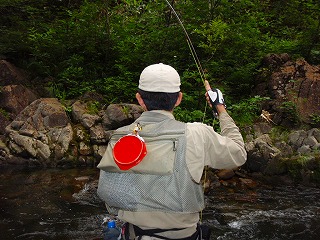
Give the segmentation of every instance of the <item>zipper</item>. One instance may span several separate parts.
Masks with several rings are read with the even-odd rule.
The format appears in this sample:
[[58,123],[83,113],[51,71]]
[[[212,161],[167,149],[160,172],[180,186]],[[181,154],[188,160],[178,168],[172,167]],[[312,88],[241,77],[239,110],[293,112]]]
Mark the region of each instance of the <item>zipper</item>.
[[[148,143],[152,143],[157,141],[162,142],[168,142],[173,144],[173,151],[176,151],[178,146],[178,138],[176,137],[168,137],[173,134],[162,135],[164,134],[149,134],[147,135],[149,136],[145,135],[144,136],[138,135],[143,138],[146,144]],[[113,134],[110,141],[116,142],[123,137],[129,135],[127,134],[120,133],[117,133]]]

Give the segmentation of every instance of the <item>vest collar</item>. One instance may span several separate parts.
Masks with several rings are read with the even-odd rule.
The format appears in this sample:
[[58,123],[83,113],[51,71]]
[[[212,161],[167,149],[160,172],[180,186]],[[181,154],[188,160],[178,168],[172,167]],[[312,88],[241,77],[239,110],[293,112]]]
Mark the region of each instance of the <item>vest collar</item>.
[[152,121],[156,120],[158,121],[162,121],[168,119],[175,119],[172,113],[168,111],[160,110],[152,110],[154,111],[149,111],[143,112],[141,116],[140,115],[140,119],[142,119],[146,121],[148,121],[148,119],[152,119]]

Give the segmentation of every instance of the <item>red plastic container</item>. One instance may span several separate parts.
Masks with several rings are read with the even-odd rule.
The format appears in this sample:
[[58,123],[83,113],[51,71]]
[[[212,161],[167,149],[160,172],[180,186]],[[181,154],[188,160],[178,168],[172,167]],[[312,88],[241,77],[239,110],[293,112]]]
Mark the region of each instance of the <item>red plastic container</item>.
[[119,139],[116,143],[113,149],[113,154],[115,162],[117,165],[121,170],[128,170],[140,163],[147,153],[146,145],[143,139],[139,135],[135,135],[134,134],[130,135],[127,135]]

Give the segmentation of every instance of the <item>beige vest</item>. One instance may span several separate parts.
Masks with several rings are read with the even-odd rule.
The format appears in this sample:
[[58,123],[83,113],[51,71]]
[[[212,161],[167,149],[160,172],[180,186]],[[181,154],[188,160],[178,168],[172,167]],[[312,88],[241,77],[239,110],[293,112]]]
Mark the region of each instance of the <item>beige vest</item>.
[[[135,123],[117,130],[110,139],[107,150],[98,166],[101,169],[98,187],[98,194],[110,207],[130,211],[150,211],[194,213],[202,210],[204,206],[204,202],[202,186],[193,181],[187,167],[185,158],[186,146],[186,124],[169,118],[161,113],[149,112],[145,112]],[[112,153],[112,149],[115,143],[120,137],[132,132],[137,122],[142,126],[142,130],[138,133],[144,138],[147,148],[147,156],[138,165],[127,171],[120,170],[114,162]]]

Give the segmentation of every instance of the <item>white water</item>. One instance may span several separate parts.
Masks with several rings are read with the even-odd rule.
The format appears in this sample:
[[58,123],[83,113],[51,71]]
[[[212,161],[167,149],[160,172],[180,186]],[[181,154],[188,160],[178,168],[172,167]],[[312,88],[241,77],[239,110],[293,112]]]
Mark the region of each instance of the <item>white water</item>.
[[[226,240],[230,239],[281,239],[320,239],[320,189],[300,187],[301,188],[289,187],[282,187],[280,188],[275,188],[271,190],[259,189],[253,193],[225,193],[221,196],[222,192],[219,192],[217,196],[210,196],[210,208],[205,215],[205,222],[211,226],[212,230],[212,239]],[[251,195],[251,199],[245,196]]]

